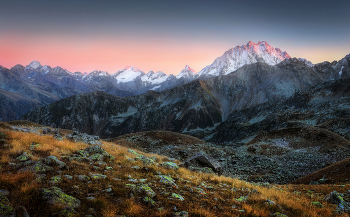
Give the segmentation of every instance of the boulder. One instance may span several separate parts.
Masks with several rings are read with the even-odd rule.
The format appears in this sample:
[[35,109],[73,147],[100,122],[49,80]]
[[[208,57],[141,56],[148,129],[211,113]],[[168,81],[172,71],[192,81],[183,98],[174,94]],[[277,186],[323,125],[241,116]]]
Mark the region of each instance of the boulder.
[[24,152],[23,154],[17,157],[17,160],[21,161],[21,162],[29,160],[32,158],[33,158],[33,156],[27,152]]
[[164,162],[160,164],[163,166],[163,167],[176,170],[180,168],[179,167],[176,163],[170,162]]
[[4,216],[5,217],[10,216],[14,216],[15,214],[15,210],[11,205],[9,200],[4,196],[0,195],[0,216]]
[[92,146],[87,148],[83,150],[79,150],[76,155],[74,155],[73,159],[80,161],[86,160],[89,161],[94,161],[101,162],[106,159],[109,161],[116,159],[111,155],[107,153],[104,149],[99,146],[95,145],[97,146]]
[[4,196],[8,196],[10,193],[10,192],[6,190],[0,189],[0,195]]
[[49,128],[47,128],[43,130],[43,134],[47,134],[51,133],[51,129]]
[[42,199],[46,201],[48,204],[55,205],[59,205],[65,207],[72,208],[76,208],[80,207],[81,203],[81,201],[80,200],[66,194],[59,188],[55,187],[51,187],[50,189],[40,189],[40,192],[42,196]]
[[197,152],[183,163],[179,165],[187,168],[191,166],[192,167],[208,167],[213,169],[213,171],[220,175],[222,174],[222,168],[220,164],[215,160],[207,155],[203,152]]
[[57,157],[53,156],[50,156],[46,157],[44,161],[45,163],[46,164],[50,166],[59,166],[59,168],[63,168],[66,167],[66,164],[63,162],[59,160],[58,159]]
[[177,188],[177,186],[174,179],[170,176],[164,175],[157,175],[154,177],[159,177],[160,179],[160,181],[158,182],[160,182],[167,185],[172,186],[176,186]]
[[44,173],[48,171],[52,171],[55,170],[51,167],[46,165],[40,161],[32,161],[31,164],[33,165],[26,166],[18,170],[18,172],[23,172]]
[[335,191],[334,191],[329,194],[325,196],[324,200],[330,203],[338,205],[337,206],[336,211],[340,213],[348,213],[350,210],[350,203],[346,202],[343,198],[341,194]]

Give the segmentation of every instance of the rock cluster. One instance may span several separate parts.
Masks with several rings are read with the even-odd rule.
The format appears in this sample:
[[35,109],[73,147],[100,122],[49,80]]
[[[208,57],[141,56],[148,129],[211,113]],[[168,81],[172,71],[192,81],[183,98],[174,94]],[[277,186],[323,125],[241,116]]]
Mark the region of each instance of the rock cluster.
[[97,136],[94,136],[86,134],[87,133],[82,133],[75,131],[74,132],[65,136],[66,139],[76,142],[82,142],[91,145],[102,145],[102,144],[99,140],[101,139]]

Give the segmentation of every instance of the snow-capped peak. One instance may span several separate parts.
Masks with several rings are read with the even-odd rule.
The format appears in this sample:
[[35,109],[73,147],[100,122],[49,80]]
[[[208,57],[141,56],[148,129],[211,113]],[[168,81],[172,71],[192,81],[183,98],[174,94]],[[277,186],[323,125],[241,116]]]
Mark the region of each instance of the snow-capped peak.
[[35,69],[43,65],[39,64],[41,63],[37,61],[32,61],[28,66],[27,64],[28,69],[30,67]]
[[132,81],[136,78],[142,75],[144,75],[146,74],[139,69],[135,67],[128,66],[121,70],[120,70],[113,75],[113,76],[117,81],[119,83],[123,83]]
[[186,65],[184,69],[184,70],[193,72],[194,73],[198,73],[196,72],[191,68],[187,65]]
[[285,59],[290,58],[289,54],[286,52],[282,52],[279,48],[275,48],[270,45],[265,41],[263,41],[256,43],[249,41],[246,45],[238,46],[232,48],[225,52],[222,56],[217,58],[211,65],[205,67],[198,73],[201,78],[206,78],[221,75],[221,74],[225,75],[234,71],[246,64],[250,64],[258,62],[263,62],[270,65],[275,65],[279,63]]
[[158,84],[164,82],[167,78],[168,76],[164,73],[160,71],[159,71],[155,73],[152,71],[151,71],[146,74],[142,75],[141,78],[142,82],[146,82],[152,84]]
[[178,79],[182,77],[186,79],[188,79],[192,80],[196,78],[197,78],[198,75],[197,74],[194,70],[187,65],[186,65],[184,69],[179,73],[180,74],[175,77],[178,78]]
[[104,71],[98,71],[96,70],[90,73],[89,74],[89,75],[96,76],[105,76],[109,75],[108,72]]

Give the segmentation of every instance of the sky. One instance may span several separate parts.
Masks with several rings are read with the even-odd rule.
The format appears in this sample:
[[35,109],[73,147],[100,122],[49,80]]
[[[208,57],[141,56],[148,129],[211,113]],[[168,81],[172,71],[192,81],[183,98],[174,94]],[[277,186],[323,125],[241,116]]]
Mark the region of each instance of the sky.
[[338,60],[350,53],[350,0],[295,0],[291,1],[279,0],[246,0],[242,1],[232,0],[228,1],[212,0],[130,0],[126,1],[112,0],[61,0],[57,1],[39,0],[0,0],[0,65],[10,68],[17,64],[27,65],[34,60],[53,67],[60,66],[70,71],[90,72],[94,70],[100,70],[113,73],[127,66],[137,67],[146,73],[151,70],[177,75],[187,64],[197,72],[211,63],[229,49],[239,45],[243,45],[250,41],[256,42],[265,41],[274,47],[288,52],[290,56],[305,58],[315,63]]

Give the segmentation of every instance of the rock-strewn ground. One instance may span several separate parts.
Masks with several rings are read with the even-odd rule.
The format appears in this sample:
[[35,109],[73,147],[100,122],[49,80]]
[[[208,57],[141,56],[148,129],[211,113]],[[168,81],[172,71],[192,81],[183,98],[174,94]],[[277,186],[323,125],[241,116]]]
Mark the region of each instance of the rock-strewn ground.
[[[66,139],[62,132],[61,138],[39,132],[23,132],[18,125],[16,131],[9,129],[1,129],[0,162],[0,216],[134,216],[312,216],[339,216],[348,211],[348,205],[350,184],[332,186],[276,185],[265,183],[250,183],[236,179],[210,174],[202,170],[199,174],[177,166],[180,162],[171,158],[154,154],[147,154],[140,151],[126,148],[119,143],[101,142],[102,145],[90,145],[81,141],[77,142]],[[322,199],[328,194],[327,200]]]

